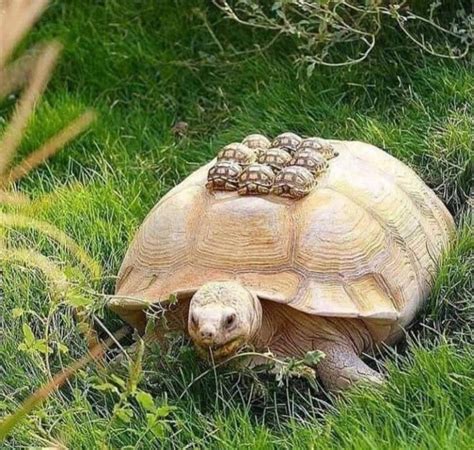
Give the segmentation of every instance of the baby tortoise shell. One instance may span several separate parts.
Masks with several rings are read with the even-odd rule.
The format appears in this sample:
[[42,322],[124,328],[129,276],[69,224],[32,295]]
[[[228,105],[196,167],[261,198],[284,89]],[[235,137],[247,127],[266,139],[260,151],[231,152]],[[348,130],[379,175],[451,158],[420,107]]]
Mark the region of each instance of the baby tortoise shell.
[[255,150],[251,149],[247,146],[243,144],[239,143],[232,143],[227,145],[218,152],[217,159],[219,161],[229,161],[234,162],[243,166],[246,166],[256,161],[256,154]]
[[292,156],[300,144],[302,140],[299,136],[295,134],[290,132],[286,132],[281,134],[276,137],[272,143],[272,147],[276,147],[281,148],[288,151]]
[[239,176],[242,171],[242,167],[234,161],[218,161],[215,165],[210,168],[208,172],[206,187],[211,190],[220,190],[233,191],[238,189],[239,181]]
[[284,166],[288,165],[291,159],[291,155],[286,151],[281,148],[270,148],[263,153],[258,159],[258,162],[269,166],[276,172],[281,170]]
[[257,156],[259,156],[267,149],[271,147],[271,143],[269,139],[263,135],[259,134],[251,134],[246,137],[241,143],[252,149],[256,150]]
[[239,186],[238,193],[241,195],[264,194],[269,194],[273,185],[275,175],[270,167],[262,164],[255,163],[250,165],[241,172],[239,179]]
[[294,166],[299,166],[303,167],[307,169],[315,176],[317,176],[327,169],[328,164],[325,158],[318,152],[309,148],[305,148],[297,151],[291,160],[289,165]]
[[272,193],[284,197],[288,197],[296,199],[299,199],[310,193],[313,188],[316,184],[316,180],[309,170],[300,166],[287,166],[278,173],[275,179]]
[[338,155],[333,146],[328,142],[322,139],[314,137],[313,137],[302,140],[297,149],[297,151],[302,150],[310,149],[319,152],[323,157],[327,159],[331,159]]

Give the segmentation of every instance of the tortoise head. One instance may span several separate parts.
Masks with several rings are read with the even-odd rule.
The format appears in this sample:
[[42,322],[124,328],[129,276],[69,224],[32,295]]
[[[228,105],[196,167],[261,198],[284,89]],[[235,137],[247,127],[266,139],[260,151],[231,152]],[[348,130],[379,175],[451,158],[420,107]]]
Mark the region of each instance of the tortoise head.
[[221,360],[233,355],[241,348],[252,341],[260,329],[262,318],[262,308],[259,299],[240,284],[236,282],[212,282],[204,285],[195,293],[191,300],[188,318],[188,331],[199,353],[205,357],[211,357],[215,360]]

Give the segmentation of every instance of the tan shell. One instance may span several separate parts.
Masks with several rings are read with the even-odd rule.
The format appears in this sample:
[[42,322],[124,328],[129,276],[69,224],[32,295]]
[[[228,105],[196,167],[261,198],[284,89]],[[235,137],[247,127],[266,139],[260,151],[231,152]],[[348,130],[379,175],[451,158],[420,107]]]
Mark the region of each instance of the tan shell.
[[256,150],[257,154],[258,155],[262,154],[265,150],[271,147],[271,143],[269,139],[263,135],[259,134],[251,134],[246,137],[241,143],[245,145],[252,149]]
[[279,135],[274,139],[272,143],[272,147],[277,147],[286,150],[291,154],[293,154],[302,141],[301,137],[292,132],[286,132]]
[[243,195],[254,194],[269,194],[272,187],[275,176],[271,168],[262,164],[255,163],[250,165],[240,174],[239,181],[239,194]]
[[245,166],[254,162],[257,156],[255,150],[251,149],[245,145],[240,143],[232,143],[227,145],[218,152],[217,159],[219,161],[230,161]]
[[270,166],[275,172],[280,170],[289,163],[291,159],[291,155],[286,151],[280,148],[269,148],[258,158],[258,162]]
[[213,190],[226,190],[230,191],[239,189],[238,188],[239,177],[243,169],[236,163],[231,161],[217,161],[216,164],[209,168],[207,179],[206,188]]
[[272,191],[274,194],[285,197],[299,199],[309,194],[316,184],[316,180],[309,170],[304,167],[298,166],[289,166],[284,168],[277,174]]
[[307,149],[297,150],[297,151],[291,160],[289,164],[290,165],[303,167],[310,171],[313,175],[317,176],[327,169],[328,165],[327,161],[322,155],[322,154],[312,149],[306,148]]
[[237,280],[262,298],[289,305],[310,314],[363,320],[376,342],[392,338],[412,320],[428,295],[442,252],[447,248],[454,229],[453,219],[441,201],[410,168],[380,149],[360,142],[330,141],[339,155],[330,162],[329,168],[319,179],[318,187],[300,201],[273,196],[240,196],[235,192],[210,192],[204,187],[210,164],[198,170],[164,196],[144,221],[126,255],[119,274],[116,292],[118,296],[111,301],[110,306],[133,325],[139,326],[144,324],[144,305],[164,301],[172,294],[187,297],[208,281]]
[[319,152],[323,157],[327,159],[331,159],[338,155],[337,153],[332,145],[326,140],[320,138],[314,137],[310,137],[312,138],[307,138],[301,141],[296,151],[309,150],[313,150]]

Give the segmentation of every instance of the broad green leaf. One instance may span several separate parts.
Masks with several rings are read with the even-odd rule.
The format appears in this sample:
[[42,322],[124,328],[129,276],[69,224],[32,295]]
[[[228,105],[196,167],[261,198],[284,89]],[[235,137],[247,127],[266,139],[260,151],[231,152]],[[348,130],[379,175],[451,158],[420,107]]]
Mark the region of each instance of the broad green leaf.
[[115,408],[114,411],[115,416],[125,423],[130,423],[130,421],[133,416],[133,412],[131,408],[125,407],[121,407],[119,408]]
[[51,352],[51,350],[44,339],[40,339],[35,342],[33,348],[37,351],[44,354],[47,354]]
[[26,323],[24,323],[22,327],[25,342],[28,347],[32,347],[36,339],[32,330],[30,326]]
[[147,423],[148,427],[153,434],[157,437],[160,438],[164,438],[165,434],[165,428],[164,424],[159,421],[157,417],[153,414],[148,414],[146,415],[147,419]]
[[17,318],[21,317],[24,313],[24,310],[21,308],[13,308],[12,312],[12,316],[13,318]]
[[155,410],[155,403],[153,397],[148,393],[140,390],[135,393],[135,397],[141,407],[147,411],[154,412]]

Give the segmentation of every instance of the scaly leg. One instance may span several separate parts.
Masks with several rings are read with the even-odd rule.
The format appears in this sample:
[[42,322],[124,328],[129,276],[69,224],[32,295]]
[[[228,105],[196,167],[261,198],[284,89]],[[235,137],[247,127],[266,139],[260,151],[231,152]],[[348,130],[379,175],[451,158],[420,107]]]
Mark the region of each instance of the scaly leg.
[[317,348],[325,353],[326,357],[319,362],[316,369],[321,380],[326,389],[330,391],[341,391],[346,389],[355,383],[360,382],[367,382],[377,384],[381,384],[384,378],[381,374],[372,369],[363,362],[358,355],[350,345],[338,342],[328,340],[318,344]]

